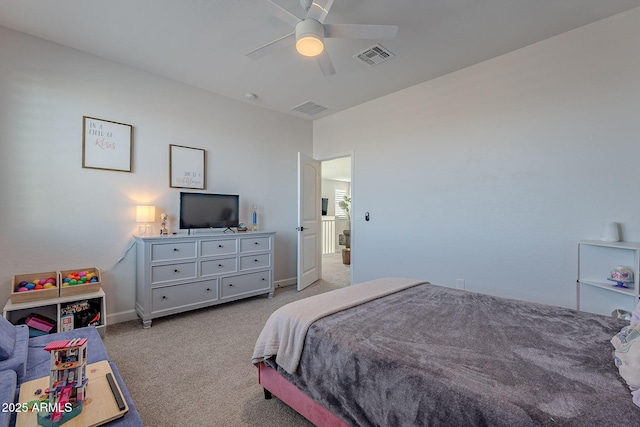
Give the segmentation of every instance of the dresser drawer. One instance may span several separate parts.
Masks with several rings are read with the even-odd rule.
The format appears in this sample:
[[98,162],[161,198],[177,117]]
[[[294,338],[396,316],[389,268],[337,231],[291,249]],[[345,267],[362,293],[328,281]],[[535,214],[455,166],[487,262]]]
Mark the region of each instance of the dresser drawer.
[[196,276],[196,262],[187,262],[185,263],[176,263],[164,265],[154,266],[151,267],[151,283],[154,284],[172,281],[195,278]]
[[221,299],[227,298],[252,292],[262,290],[267,290],[271,288],[270,278],[271,276],[271,270],[247,274],[224,278],[222,279],[221,294]]
[[218,292],[217,279],[196,282],[179,285],[156,288],[152,289],[152,312],[156,312],[170,310],[185,306],[197,304],[218,299]]
[[240,238],[240,251],[241,253],[245,252],[266,251],[270,250],[270,237],[258,237],[254,238]]
[[226,273],[232,273],[237,271],[237,257],[231,257],[229,258],[224,258],[212,260],[206,260],[201,262],[201,269],[200,274],[202,277]]
[[166,261],[196,258],[196,242],[185,242],[179,243],[175,243],[159,243],[151,245],[151,262]]
[[240,270],[245,270],[258,268],[269,267],[270,265],[270,254],[269,253],[265,254],[260,254],[245,256],[240,257]]
[[234,237],[234,239],[208,240],[203,240],[201,243],[201,256],[203,257],[233,254],[237,254],[237,241]]

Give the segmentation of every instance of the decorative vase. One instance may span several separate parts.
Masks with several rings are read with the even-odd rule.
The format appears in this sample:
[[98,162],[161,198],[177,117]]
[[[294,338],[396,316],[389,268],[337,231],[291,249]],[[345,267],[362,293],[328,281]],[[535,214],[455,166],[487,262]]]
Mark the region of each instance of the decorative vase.
[[605,222],[602,227],[601,240],[609,242],[616,242],[620,240],[619,230],[619,226],[617,222]]
[[345,237],[345,246],[346,248],[350,248],[350,229],[346,229],[342,231]]
[[342,249],[342,260],[343,264],[348,265],[350,265],[350,255],[351,249],[349,248],[345,248],[347,249]]

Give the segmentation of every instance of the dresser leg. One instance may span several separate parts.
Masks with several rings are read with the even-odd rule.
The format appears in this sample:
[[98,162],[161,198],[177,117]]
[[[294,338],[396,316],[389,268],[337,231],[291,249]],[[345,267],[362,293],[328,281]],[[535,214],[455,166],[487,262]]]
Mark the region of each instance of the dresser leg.
[[151,328],[152,320],[143,320],[142,322],[144,330],[145,329]]
[[265,400],[268,400],[272,398],[272,393],[265,388],[264,389],[264,396]]
[[272,292],[270,292],[268,293],[268,297],[269,299],[273,298],[274,294],[273,290]]

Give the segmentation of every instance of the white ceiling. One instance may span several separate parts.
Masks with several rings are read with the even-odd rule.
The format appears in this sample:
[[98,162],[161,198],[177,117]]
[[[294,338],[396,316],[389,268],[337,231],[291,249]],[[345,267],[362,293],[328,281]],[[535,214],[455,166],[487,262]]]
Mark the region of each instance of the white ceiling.
[[[368,40],[328,39],[325,45],[338,74],[324,78],[313,59],[301,57],[292,46],[256,61],[245,57],[246,53],[292,31],[291,27],[270,15],[260,5],[264,0],[1,0],[0,5],[0,25],[172,79],[231,98],[308,119],[316,119],[531,44],[618,13],[640,6],[640,0],[335,0],[325,24],[390,24],[400,26],[396,39],[384,41]],[[372,68],[358,61],[352,56],[378,42],[396,56],[392,59]],[[313,116],[290,110],[308,100],[329,109]],[[299,17],[305,16],[298,0],[273,0]],[[246,99],[248,92],[258,96],[255,100]]]
[[333,180],[347,182],[351,182],[351,157],[343,157],[340,158],[324,161],[321,163],[322,171],[322,179]]

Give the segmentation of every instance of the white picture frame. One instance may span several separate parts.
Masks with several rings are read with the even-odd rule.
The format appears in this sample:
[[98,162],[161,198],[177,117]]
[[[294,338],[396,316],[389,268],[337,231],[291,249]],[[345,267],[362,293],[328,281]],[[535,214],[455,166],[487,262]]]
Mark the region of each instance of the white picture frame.
[[204,191],[206,180],[206,170],[205,166],[206,162],[205,153],[204,149],[193,148],[172,144],[168,146],[170,150],[169,155],[169,179],[171,188],[199,189]]
[[127,124],[121,123],[85,116],[83,116],[82,164],[83,168],[97,169],[126,172],[132,172],[132,126]]

